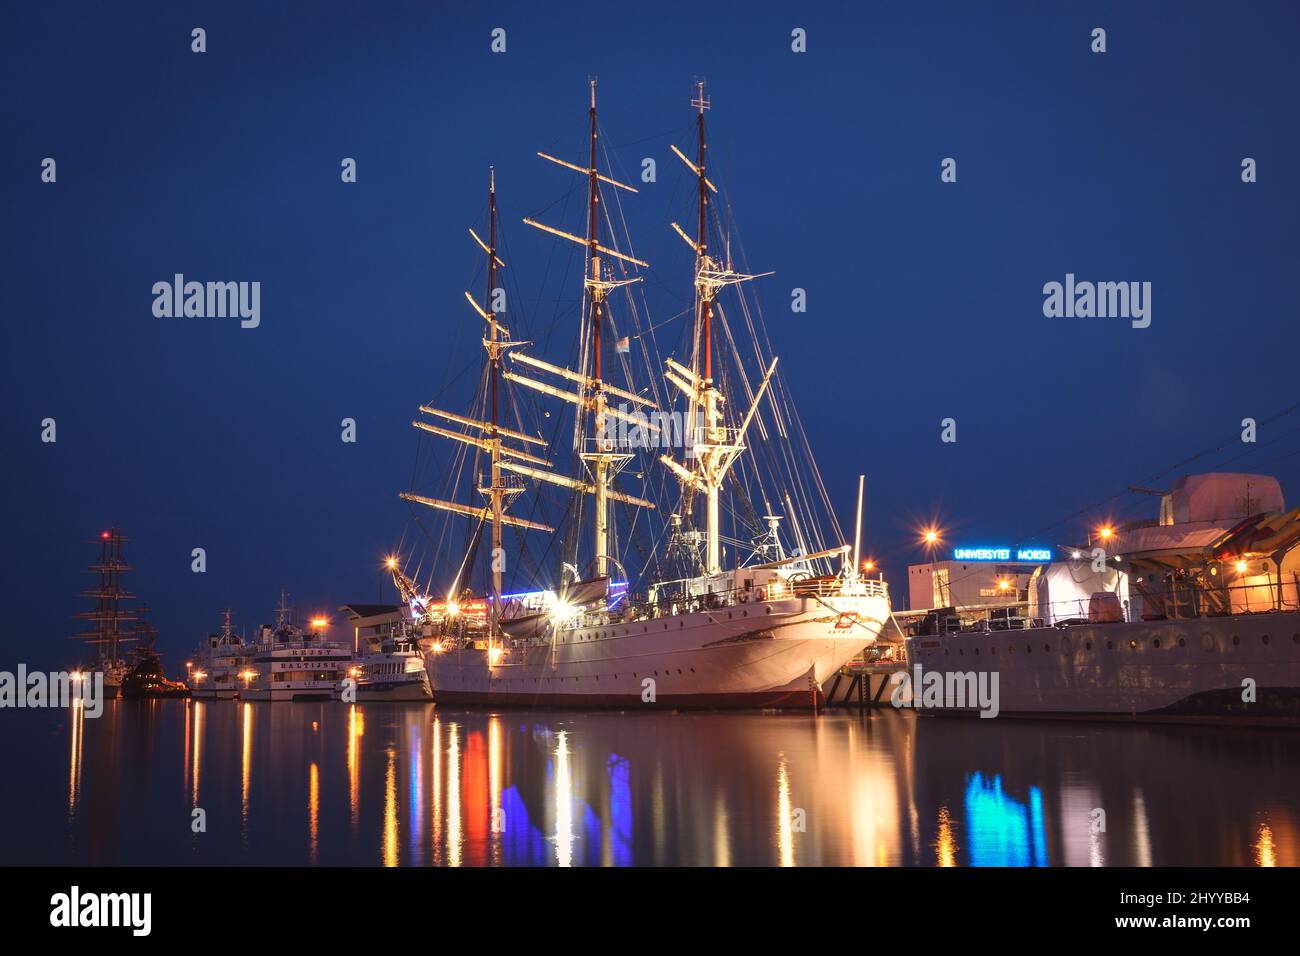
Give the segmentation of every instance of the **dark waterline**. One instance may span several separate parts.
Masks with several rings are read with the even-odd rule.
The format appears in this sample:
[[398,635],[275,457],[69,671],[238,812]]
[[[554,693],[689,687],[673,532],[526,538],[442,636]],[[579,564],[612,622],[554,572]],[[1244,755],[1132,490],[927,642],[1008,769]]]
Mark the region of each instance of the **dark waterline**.
[[[9,772],[0,803],[9,831],[0,845],[0,863],[125,865],[376,864],[397,865],[1295,865],[1300,858],[1295,799],[1300,792],[1300,735],[1287,732],[920,718],[888,710],[866,718],[853,714],[606,713],[450,711],[427,705],[258,704],[183,701],[113,702],[98,719],[79,719],[76,711],[4,710],[0,753]],[[196,806],[206,815],[206,833],[191,832]]]

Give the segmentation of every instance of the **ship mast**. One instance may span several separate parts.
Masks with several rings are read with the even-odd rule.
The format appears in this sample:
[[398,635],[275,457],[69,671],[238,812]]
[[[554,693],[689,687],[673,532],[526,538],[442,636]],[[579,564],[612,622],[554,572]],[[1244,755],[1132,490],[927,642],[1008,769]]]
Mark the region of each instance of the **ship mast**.
[[[488,237],[486,242],[471,228],[468,233],[486,256],[486,282],[481,306],[468,291],[463,295],[487,325],[487,335],[481,340],[488,357],[488,417],[487,421],[423,405],[419,411],[463,427],[462,431],[418,420],[412,422],[413,426],[425,432],[473,446],[487,453],[490,461],[490,483],[477,489],[488,499],[487,507],[476,507],[407,492],[400,493],[400,498],[434,508],[489,522],[491,529],[491,604],[488,641],[490,659],[499,628],[499,606],[503,587],[502,534],[504,526],[552,532],[551,526],[506,514],[509,496],[523,491],[523,481],[509,482],[503,472],[514,467],[530,471],[524,463],[549,467],[549,461],[506,443],[506,439],[527,445],[546,446],[544,439],[504,427],[500,422],[500,379],[510,375],[502,370],[501,356],[521,342],[510,341],[510,332],[501,320],[502,310],[497,308],[497,271],[505,267],[497,252],[497,223],[494,167],[489,166]],[[386,562],[403,597],[408,603],[415,594],[413,583],[398,570],[395,557]],[[449,604],[460,590],[458,580],[448,596]]]
[[[708,197],[708,181],[706,175],[706,148],[704,114],[709,105],[704,94],[703,80],[697,82],[697,97],[691,102],[697,109],[697,194],[698,216],[696,258],[696,286],[701,342],[703,353],[703,400],[707,441],[712,442],[718,440],[718,394],[713,382],[711,329],[712,303],[719,289],[700,281],[709,262],[707,233]],[[706,556],[706,573],[712,575],[721,571],[720,543],[719,483],[707,481]]]
[[599,206],[600,198],[597,169],[596,81],[593,77],[590,81],[591,95],[589,112],[590,124],[590,152],[588,178],[588,205],[589,219],[587,243],[589,271],[584,285],[589,298],[592,321],[592,368],[589,389],[596,441],[596,452],[583,455],[592,471],[595,486],[594,501],[594,533],[593,552],[597,577],[607,575],[609,499],[609,470],[613,459],[605,439],[605,397],[602,385],[601,325],[608,289],[603,287],[599,251]]
[[120,529],[112,528],[102,532],[96,542],[100,549],[98,561],[86,569],[86,573],[97,574],[99,578],[98,587],[82,591],[82,596],[96,599],[94,610],[77,614],[78,618],[92,623],[94,628],[73,637],[95,646],[98,661],[106,666],[120,659],[119,644],[136,639],[122,625],[135,619],[135,615],[125,604],[136,597],[123,586],[122,576],[131,570],[124,557],[122,544],[127,538]]
[[608,294],[613,290],[641,279],[614,280],[603,273],[604,256],[647,267],[645,262],[601,244],[599,225],[602,212],[600,186],[601,182],[634,193],[638,190],[598,172],[598,133],[596,103],[596,79],[590,79],[588,166],[582,167],[540,152],[538,156],[587,176],[588,187],[586,237],[580,237],[526,218],[524,223],[549,233],[585,246],[584,291],[592,325],[591,356],[588,367],[579,373],[518,353],[511,353],[512,359],[577,383],[581,391],[574,393],[508,371],[506,379],[569,402],[592,414],[594,441],[580,455],[592,480],[583,481],[536,470],[507,465],[507,469],[588,493],[594,496],[593,555],[596,577],[606,576],[610,568],[609,527],[610,501],[618,501],[652,509],[652,502],[612,490],[613,477],[634,456],[606,433],[611,418],[628,421],[657,433],[659,427],[647,424],[633,414],[609,404],[609,395],[653,409],[656,405],[644,397],[608,384],[603,378],[602,343]]
[[696,359],[691,370],[669,359],[665,377],[687,395],[693,408],[702,412],[703,433],[694,445],[697,468],[689,469],[666,454],[660,458],[677,475],[685,493],[702,491],[706,498],[705,575],[721,574],[720,488],[731,466],[745,449],[744,435],[775,370],[776,358],[772,361],[740,429],[724,428],[719,406],[725,401],[713,378],[712,329],[713,302],[722,288],[759,277],[740,273],[709,255],[707,231],[710,193],[718,191],[706,176],[705,111],[711,107],[700,79],[690,104],[697,109],[697,157],[694,163],[674,145],[671,149],[697,177],[697,229],[694,241],[675,221],[671,226],[695,252],[694,281],[696,300]]
[[502,349],[499,338],[499,322],[494,300],[496,296],[496,204],[494,167],[489,166],[489,236],[487,253],[487,277],[484,308],[489,314],[489,336],[485,343],[490,365],[491,417],[488,431],[490,462],[491,539],[492,603],[489,615],[489,641],[493,640],[497,632],[503,581],[502,532],[506,490],[500,465],[502,445],[499,429],[498,391]]

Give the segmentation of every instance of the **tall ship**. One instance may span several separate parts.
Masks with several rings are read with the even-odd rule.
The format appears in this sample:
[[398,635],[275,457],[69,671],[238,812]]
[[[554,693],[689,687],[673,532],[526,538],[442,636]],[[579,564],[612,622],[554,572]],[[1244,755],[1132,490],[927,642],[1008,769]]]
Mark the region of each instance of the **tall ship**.
[[205,644],[196,655],[189,672],[189,683],[193,697],[201,699],[232,699],[240,697],[241,691],[251,686],[255,653],[255,646],[236,634],[232,625],[232,611],[226,609],[220,633],[209,635]]
[[[730,211],[720,216],[708,170],[703,82],[693,89],[694,158],[672,145],[685,170],[693,228],[671,227],[690,250],[691,308],[652,324],[640,285],[647,263],[632,254],[619,199],[638,190],[615,177],[601,143],[592,79],[582,162],[537,154],[586,184],[582,234],[527,217],[525,224],[582,249],[583,274],[576,343],[567,363],[539,356],[504,306],[495,173],[489,173],[485,238],[469,230],[483,257],[483,298],[465,295],[482,322],[485,357],[476,403],[467,413],[422,406],[416,429],[450,443],[447,498],[406,491],[402,497],[443,517],[427,586],[395,568],[394,579],[420,631],[434,697],[437,702],[607,707],[806,707],[822,698],[822,682],[874,641],[890,612],[886,585],[859,572],[861,484],[855,545],[846,544],[755,305],[742,288],[760,275],[738,270],[732,260]],[[676,346],[661,353],[654,330],[676,326]],[[544,493],[559,495],[557,528],[547,523]],[[467,545],[455,550],[453,521],[466,524]],[[468,504],[454,497],[463,485],[481,498]]]
[[[907,644],[912,674],[931,672],[961,691],[956,697],[939,695],[917,701],[919,714],[977,713],[958,681],[948,681],[948,674],[996,673],[998,715],[1300,726],[1300,508],[1287,509],[1276,477],[1255,474],[1211,473],[1185,476],[1162,495],[1159,517],[1102,529],[1063,550],[1063,559],[1038,566],[1030,576],[1026,602],[988,614],[969,614],[955,607],[927,615]],[[910,697],[915,701],[926,682],[913,679]]]
[[112,699],[118,696],[123,680],[132,667],[127,658],[127,645],[137,640],[140,635],[132,624],[138,616],[132,606],[135,596],[125,588],[123,578],[131,569],[124,557],[123,544],[127,539],[121,529],[111,528],[101,532],[93,542],[99,546],[98,559],[84,571],[99,578],[96,585],[81,592],[82,597],[93,599],[94,607],[75,616],[88,624],[87,629],[75,635],[73,639],[85,642],[90,652],[90,659],[82,670],[104,673],[104,693]]
[[239,699],[251,701],[273,701],[332,700],[353,663],[354,657],[352,644],[328,637],[329,621],[324,617],[313,618],[306,629],[298,624],[296,611],[288,604],[287,596],[282,592],[275,626],[263,625],[254,647],[251,668],[237,675],[240,679]]

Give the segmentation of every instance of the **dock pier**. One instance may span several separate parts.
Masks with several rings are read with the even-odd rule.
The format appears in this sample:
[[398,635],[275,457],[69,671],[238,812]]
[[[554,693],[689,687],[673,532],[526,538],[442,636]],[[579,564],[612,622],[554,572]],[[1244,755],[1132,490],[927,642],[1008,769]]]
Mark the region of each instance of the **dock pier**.
[[890,705],[891,680],[894,673],[907,671],[907,661],[884,661],[868,663],[852,661],[844,667],[827,682],[825,693],[825,705],[827,709],[855,707],[861,711]]

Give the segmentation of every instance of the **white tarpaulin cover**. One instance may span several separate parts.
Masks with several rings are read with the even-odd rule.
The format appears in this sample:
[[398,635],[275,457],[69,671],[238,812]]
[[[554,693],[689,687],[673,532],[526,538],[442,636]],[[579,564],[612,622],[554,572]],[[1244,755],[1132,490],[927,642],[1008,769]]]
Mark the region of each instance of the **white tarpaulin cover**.
[[1035,572],[1030,590],[1030,617],[1041,619],[1048,626],[1065,619],[1088,619],[1092,594],[1100,592],[1115,592],[1122,604],[1128,598],[1124,575],[1108,566],[1103,572],[1093,572],[1091,560],[1083,559],[1078,561],[1058,562],[1039,567]]

